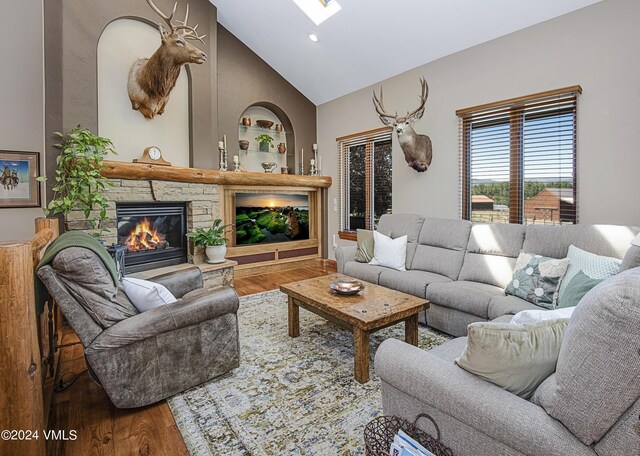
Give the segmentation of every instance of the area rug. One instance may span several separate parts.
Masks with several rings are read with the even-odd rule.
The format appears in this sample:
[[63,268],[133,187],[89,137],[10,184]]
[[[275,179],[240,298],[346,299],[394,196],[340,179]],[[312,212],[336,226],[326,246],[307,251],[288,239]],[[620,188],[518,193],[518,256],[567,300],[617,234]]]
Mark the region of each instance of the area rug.
[[[300,338],[289,338],[287,331],[287,296],[278,290],[241,297],[239,311],[241,351],[241,366],[232,372],[168,399],[169,405],[190,455],[232,456],[295,455],[349,456],[363,454],[363,429],[366,424],[381,413],[380,379],[372,372],[369,383],[362,385],[353,379],[353,337],[351,333],[305,310],[300,309]],[[420,326],[419,347],[427,350],[448,340],[449,336]],[[399,324],[371,335],[372,357],[378,345],[386,338],[404,339],[404,324]]]

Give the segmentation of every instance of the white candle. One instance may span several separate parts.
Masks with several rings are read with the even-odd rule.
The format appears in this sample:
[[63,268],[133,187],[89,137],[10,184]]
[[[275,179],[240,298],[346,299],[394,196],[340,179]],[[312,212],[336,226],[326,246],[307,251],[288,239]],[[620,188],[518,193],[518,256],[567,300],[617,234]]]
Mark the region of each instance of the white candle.
[[317,147],[318,148],[316,143],[315,142],[312,146],[312,149],[315,151],[317,151]]
[[233,159],[234,163],[238,163],[239,162],[239,158],[238,155],[234,155]]
[[225,133],[223,136],[223,143],[224,149],[227,149],[227,138]]
[[301,150],[301,163],[304,163],[304,151],[302,147]]
[[319,155],[318,160],[318,168],[319,170],[323,169],[321,167],[321,158]]
[[219,149],[223,149],[224,147],[224,143],[223,141],[219,141],[218,143],[218,147]]

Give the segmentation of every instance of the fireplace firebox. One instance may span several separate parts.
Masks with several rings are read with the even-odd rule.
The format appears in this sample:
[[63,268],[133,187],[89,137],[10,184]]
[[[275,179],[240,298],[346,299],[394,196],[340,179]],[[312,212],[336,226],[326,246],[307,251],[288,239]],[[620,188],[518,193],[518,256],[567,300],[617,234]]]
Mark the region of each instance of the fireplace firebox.
[[126,273],[136,272],[183,263],[187,262],[186,219],[186,205],[182,203],[118,203],[116,208],[117,220],[117,244],[126,247],[125,260]]

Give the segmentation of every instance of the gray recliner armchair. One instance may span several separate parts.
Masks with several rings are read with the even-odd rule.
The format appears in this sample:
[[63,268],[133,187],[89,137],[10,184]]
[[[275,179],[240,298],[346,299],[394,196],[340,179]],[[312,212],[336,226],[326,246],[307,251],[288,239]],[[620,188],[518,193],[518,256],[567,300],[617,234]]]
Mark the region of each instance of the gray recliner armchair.
[[215,289],[204,288],[201,272],[197,267],[157,277],[151,280],[166,286],[179,301],[140,314],[129,300],[121,286],[116,287],[106,267],[94,252],[84,248],[72,247],[61,251],[50,264],[39,269],[38,275],[81,340],[90,374],[105,390],[112,402],[119,408],[130,408],[148,405],[200,384],[238,367],[240,358],[237,313],[239,302],[236,292],[230,287]]

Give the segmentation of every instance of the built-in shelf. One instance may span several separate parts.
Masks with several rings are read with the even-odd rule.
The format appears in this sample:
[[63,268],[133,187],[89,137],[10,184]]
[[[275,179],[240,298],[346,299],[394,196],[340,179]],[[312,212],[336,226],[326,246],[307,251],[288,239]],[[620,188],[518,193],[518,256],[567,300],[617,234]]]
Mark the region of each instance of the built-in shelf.
[[280,154],[277,150],[269,151],[267,152],[256,149],[251,149],[251,148],[247,150],[240,150],[241,152],[248,153],[269,154],[281,156],[293,156],[293,154],[288,153],[288,152],[284,154]]
[[247,126],[240,124],[239,127],[242,130],[249,132],[255,132],[258,134],[267,134],[279,136],[287,135],[285,131],[278,131],[272,128],[266,129],[268,128],[264,128],[257,126]]

